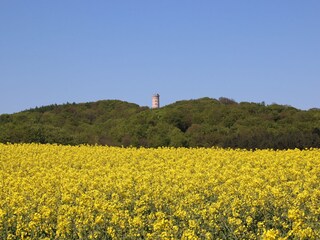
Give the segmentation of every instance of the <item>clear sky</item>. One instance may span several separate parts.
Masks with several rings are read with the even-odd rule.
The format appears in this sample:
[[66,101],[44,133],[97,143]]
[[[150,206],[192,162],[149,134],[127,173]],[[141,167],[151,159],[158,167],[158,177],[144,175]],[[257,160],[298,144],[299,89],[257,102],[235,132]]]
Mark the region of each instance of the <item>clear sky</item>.
[[39,106],[72,102],[88,102],[105,99],[117,99],[136,103],[142,106],[151,106],[151,98],[154,93],[159,93],[162,106],[176,101],[205,97],[218,98],[222,96],[240,101],[286,104],[302,109],[320,107],[320,0],[314,0],[199,0],[94,0],[57,0],[53,1],[33,0],[0,0],[0,113],[11,113]]

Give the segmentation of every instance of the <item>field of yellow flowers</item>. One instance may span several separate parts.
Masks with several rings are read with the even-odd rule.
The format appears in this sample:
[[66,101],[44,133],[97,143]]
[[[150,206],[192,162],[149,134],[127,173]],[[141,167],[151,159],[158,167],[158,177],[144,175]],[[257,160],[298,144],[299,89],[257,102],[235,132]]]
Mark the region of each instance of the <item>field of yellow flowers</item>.
[[277,151],[271,150],[259,150],[255,151],[207,148],[186,149],[182,148],[160,148],[156,149],[91,146],[72,146],[25,144],[0,144],[0,239],[320,239],[320,150],[316,149]]

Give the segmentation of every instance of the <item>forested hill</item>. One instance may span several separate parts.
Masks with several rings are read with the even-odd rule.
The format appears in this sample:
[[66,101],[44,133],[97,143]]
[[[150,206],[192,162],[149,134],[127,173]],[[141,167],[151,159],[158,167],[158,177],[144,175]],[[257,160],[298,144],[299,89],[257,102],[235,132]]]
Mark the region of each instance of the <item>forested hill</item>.
[[75,104],[52,105],[28,110],[13,114],[0,114],[0,142],[4,143],[31,142],[67,144],[75,145],[84,143],[119,146],[134,146],[157,147],[162,146],[209,147],[216,146],[221,147],[244,148],[252,149],[257,148],[273,148],[278,149],[291,148],[320,147],[320,110],[316,109],[305,111],[299,110],[292,107],[274,104],[266,106],[264,104],[243,102],[239,103],[227,98],[212,99],[208,98],[194,100],[180,101],[158,109],[152,109],[134,104],[117,100],[107,100],[87,103]]

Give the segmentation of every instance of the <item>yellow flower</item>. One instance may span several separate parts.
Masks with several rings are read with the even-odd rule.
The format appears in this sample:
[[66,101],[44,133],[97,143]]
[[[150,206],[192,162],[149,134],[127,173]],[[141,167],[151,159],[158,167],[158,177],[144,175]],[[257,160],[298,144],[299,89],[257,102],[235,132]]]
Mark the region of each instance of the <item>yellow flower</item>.
[[241,149],[199,148],[160,148],[156,149],[136,148],[123,148],[103,146],[72,146],[29,144],[0,144],[0,236],[4,239],[109,239],[135,239],[139,238],[156,239],[298,239],[320,239],[319,206],[320,190],[318,180],[320,169],[320,149],[266,150],[249,151]]
[[263,235],[263,239],[266,240],[274,240],[278,238],[279,231],[275,229],[271,229],[266,231],[265,231]]

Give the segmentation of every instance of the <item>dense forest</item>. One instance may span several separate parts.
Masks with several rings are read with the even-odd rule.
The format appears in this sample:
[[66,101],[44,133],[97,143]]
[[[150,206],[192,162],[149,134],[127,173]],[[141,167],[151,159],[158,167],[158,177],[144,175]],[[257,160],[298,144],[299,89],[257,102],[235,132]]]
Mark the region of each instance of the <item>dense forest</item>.
[[39,107],[13,114],[0,114],[0,142],[5,143],[31,142],[44,143],[52,143],[76,145],[81,144],[93,144],[117,146],[156,147],[162,146],[187,147],[224,147],[253,149],[258,148],[272,148],[276,149],[299,148],[320,147],[320,109],[313,109],[303,111],[290,106],[271,104],[242,102],[238,103],[231,99],[222,97],[218,99],[204,98],[193,100],[180,101],[158,109],[152,109],[134,104],[117,100],[106,100],[89,103],[54,105]]

